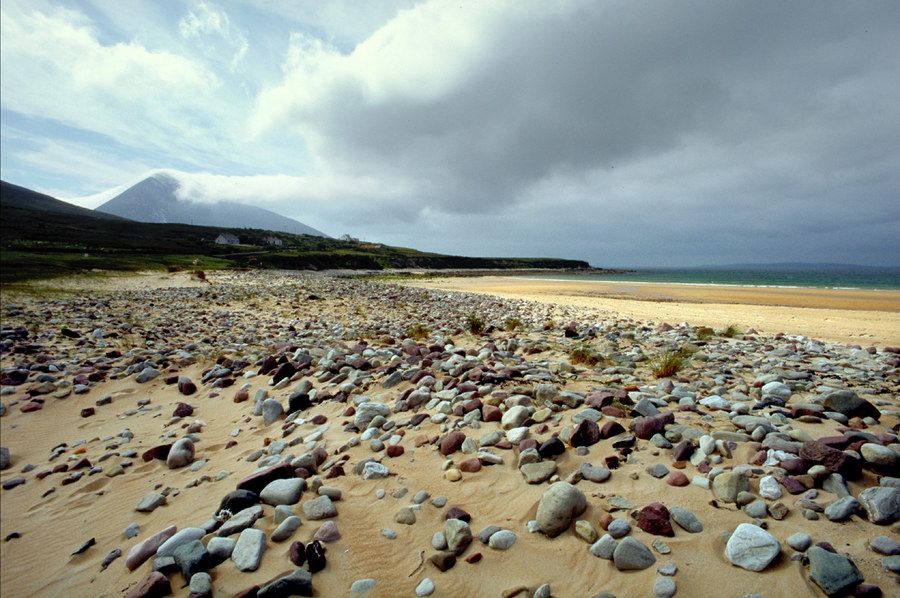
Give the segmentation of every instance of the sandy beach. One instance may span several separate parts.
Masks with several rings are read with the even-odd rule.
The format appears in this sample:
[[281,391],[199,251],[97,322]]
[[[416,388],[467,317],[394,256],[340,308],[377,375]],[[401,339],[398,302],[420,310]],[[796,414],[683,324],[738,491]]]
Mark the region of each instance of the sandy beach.
[[[861,581],[891,597],[900,594],[898,578],[870,545],[876,537],[898,538],[898,523],[874,521],[864,506],[835,521],[823,512],[845,492],[831,474],[846,473],[846,492],[856,498],[873,488],[891,492],[889,468],[868,459],[900,459],[897,356],[882,347],[899,344],[895,295],[848,294],[845,304],[815,292],[816,307],[795,307],[800,295],[731,290],[732,303],[716,289],[613,288],[492,278],[430,281],[408,287],[288,273],[210,272],[206,283],[181,272],[53,283],[62,293],[3,296],[1,437],[11,462],[0,474],[0,577],[3,596],[126,596],[153,573],[153,556],[129,569],[124,563],[135,546],[170,526],[202,529],[200,544],[210,546],[220,501],[253,475],[290,463],[290,478],[303,477],[308,488],[286,507],[303,521],[284,541],[272,539],[284,514],[267,502],[253,525],[267,539],[254,567],[242,569],[245,557],[231,556],[207,571],[212,597],[278,595],[267,584],[299,570],[288,558],[291,544],[325,536],[326,569],[310,574],[313,596],[648,596],[672,586],[676,596],[825,597],[804,559],[817,553],[793,548],[787,541],[826,542],[858,568]],[[725,548],[740,524],[760,524],[779,546],[760,572],[735,565]],[[540,506],[557,483],[572,486],[585,503],[557,536],[546,532]],[[656,503],[690,511],[703,528],[695,534],[676,524],[663,536],[644,529],[642,511]],[[629,530],[605,545],[637,541],[653,563],[633,570],[595,545],[612,529]],[[652,359],[666,346],[689,345],[694,352],[676,377],[661,380],[652,374]],[[797,459],[797,450],[819,438],[830,438],[848,464]],[[757,338],[698,338],[696,327],[736,324],[757,329]],[[188,438],[195,452],[184,466],[143,455]],[[158,562],[174,597],[188,597],[192,590],[176,563]],[[306,505],[324,494],[334,497],[335,515],[312,520]],[[456,537],[461,525],[445,521],[453,506],[470,514],[471,543]],[[838,390],[852,390],[861,402],[845,414],[826,397]],[[603,354],[603,361],[591,367],[573,360],[573,348],[586,345]],[[477,538],[491,525],[514,534],[511,546]],[[440,540],[460,542],[453,567],[441,572],[432,558],[450,559]],[[165,495],[165,503],[145,513],[134,508],[152,492]],[[728,478],[746,492],[738,499],[713,483]],[[385,477],[360,475],[368,461],[384,466]],[[300,393],[311,402],[291,415],[286,412]],[[485,321],[485,332],[466,329],[474,313]],[[336,540],[322,526],[330,520],[340,533]],[[381,416],[363,418],[368,402]],[[140,533],[126,538],[125,530],[136,522]],[[854,352],[845,343],[879,348]],[[280,409],[271,422],[261,410]],[[760,416],[743,425],[739,414]],[[798,334],[836,343],[806,341]]]
[[900,291],[780,288],[556,280],[545,280],[520,277],[485,276],[468,278],[449,278],[410,283],[421,287],[464,291],[557,304],[602,309],[632,318],[673,324],[684,322],[697,326],[752,328],[765,334],[789,333],[836,342],[864,345],[900,346]]

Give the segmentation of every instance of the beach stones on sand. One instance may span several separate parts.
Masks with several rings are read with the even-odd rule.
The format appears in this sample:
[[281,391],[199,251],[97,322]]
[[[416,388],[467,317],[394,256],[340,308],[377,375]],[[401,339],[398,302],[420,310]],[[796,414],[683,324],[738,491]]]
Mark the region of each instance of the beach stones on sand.
[[758,572],[763,570],[777,557],[781,550],[781,546],[775,537],[756,525],[744,523],[739,525],[731,535],[726,545],[725,556],[732,564],[750,571]]
[[853,562],[846,556],[830,552],[818,546],[813,546],[806,552],[809,559],[809,577],[829,596],[835,596],[840,594],[863,581],[863,576]]
[[582,491],[565,481],[559,481],[551,485],[543,494],[538,506],[536,518],[539,531],[551,537],[555,537],[567,529],[575,518],[582,514],[586,507],[586,498]]
[[653,565],[656,560],[649,548],[631,536],[626,536],[617,545],[613,553],[613,560],[616,567],[619,571],[638,570],[643,570]]
[[166,461],[167,466],[171,469],[175,469],[189,465],[194,460],[195,450],[193,441],[189,438],[182,438],[174,443],[170,449]]

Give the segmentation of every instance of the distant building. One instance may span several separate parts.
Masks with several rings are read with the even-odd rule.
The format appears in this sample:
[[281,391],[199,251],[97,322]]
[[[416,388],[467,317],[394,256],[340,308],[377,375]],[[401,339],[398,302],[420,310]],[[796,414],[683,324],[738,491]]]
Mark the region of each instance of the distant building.
[[277,246],[279,247],[283,245],[283,241],[277,237],[273,236],[267,236],[262,239],[263,243],[268,245]]
[[227,233],[222,233],[215,239],[215,243],[221,245],[236,245],[240,244],[240,240],[237,236]]

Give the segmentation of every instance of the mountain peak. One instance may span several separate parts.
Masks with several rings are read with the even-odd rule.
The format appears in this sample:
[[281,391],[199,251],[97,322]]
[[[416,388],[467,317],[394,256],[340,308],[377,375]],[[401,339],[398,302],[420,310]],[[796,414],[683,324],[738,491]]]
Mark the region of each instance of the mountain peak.
[[157,171],[129,187],[101,205],[95,210],[142,222],[157,223],[178,223],[233,228],[253,228],[298,234],[327,237],[324,233],[295,220],[265,209],[232,201],[205,202],[191,201],[179,198],[178,192],[183,186],[178,177],[167,171]]

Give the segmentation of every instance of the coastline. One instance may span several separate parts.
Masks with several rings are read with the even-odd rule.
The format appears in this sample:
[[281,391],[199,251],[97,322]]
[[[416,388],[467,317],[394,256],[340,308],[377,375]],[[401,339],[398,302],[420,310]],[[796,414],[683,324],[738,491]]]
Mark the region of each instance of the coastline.
[[673,324],[682,322],[719,328],[732,325],[769,334],[786,333],[846,344],[893,346],[900,344],[900,291],[883,290],[762,287],[744,287],[728,285],[695,285],[671,283],[638,283],[626,281],[608,282],[488,276],[479,278],[448,278],[404,283],[414,287],[469,292],[614,312],[624,317]]

